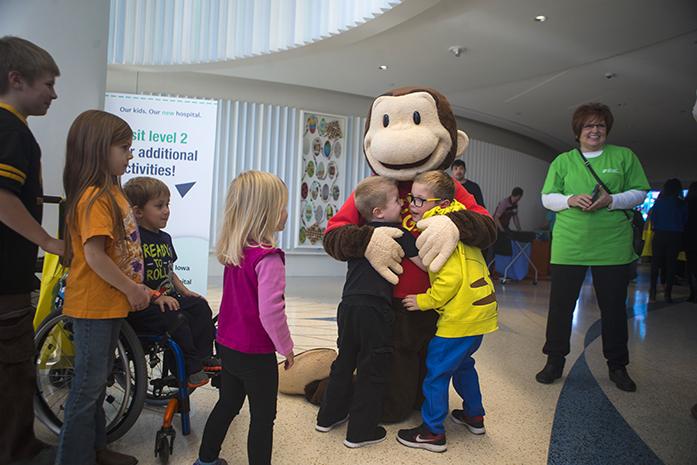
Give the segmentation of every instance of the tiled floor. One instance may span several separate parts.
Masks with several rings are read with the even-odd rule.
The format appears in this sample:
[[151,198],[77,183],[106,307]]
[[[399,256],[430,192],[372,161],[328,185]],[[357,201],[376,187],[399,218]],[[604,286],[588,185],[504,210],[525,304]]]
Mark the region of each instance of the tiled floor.
[[[342,445],[345,426],[324,435],[313,430],[316,408],[299,397],[279,395],[273,458],[275,464],[464,464],[632,464],[697,464],[697,421],[688,414],[697,397],[697,304],[682,303],[669,306],[662,304],[647,306],[643,274],[638,284],[630,285],[630,303],[633,313],[629,321],[631,366],[630,372],[639,386],[636,393],[623,393],[608,381],[597,324],[599,314],[591,285],[586,282],[575,314],[571,351],[562,381],[547,386],[536,383],[533,375],[545,364],[541,349],[544,339],[549,282],[533,286],[529,281],[498,287],[500,331],[488,336],[475,356],[484,398],[487,434],[478,437],[451,423],[447,423],[448,451],[442,454],[405,448],[394,440],[397,429],[420,423],[418,411],[402,424],[387,425],[388,441],[353,451]],[[335,347],[336,336],[335,313],[343,282],[340,278],[289,278],[287,293],[287,314],[297,351],[318,347]],[[195,460],[205,419],[217,398],[216,390],[207,386],[196,391],[192,399],[192,435],[177,435],[171,464],[191,464]],[[132,430],[112,446],[137,456],[142,464],[158,463],[153,455],[154,437],[161,424],[162,408],[147,407]],[[246,438],[249,418],[246,407],[230,428],[221,456],[233,464],[246,463]],[[215,310],[220,300],[220,283],[212,282],[208,299]],[[458,405],[457,395],[451,391],[451,406]],[[44,428],[42,437],[50,439]]]

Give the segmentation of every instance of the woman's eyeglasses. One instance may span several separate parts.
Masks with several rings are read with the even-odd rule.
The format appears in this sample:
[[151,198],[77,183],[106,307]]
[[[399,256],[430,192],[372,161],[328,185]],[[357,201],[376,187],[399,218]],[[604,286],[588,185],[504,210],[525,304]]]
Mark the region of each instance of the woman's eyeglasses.
[[424,198],[412,196],[414,195],[410,193],[407,196],[407,198],[408,202],[418,208],[419,208],[423,206],[424,202],[431,201],[439,201],[443,199],[439,198]]
[[596,128],[598,129],[605,130],[607,126],[603,123],[598,123],[600,124],[585,124],[581,127],[584,129],[592,129]]

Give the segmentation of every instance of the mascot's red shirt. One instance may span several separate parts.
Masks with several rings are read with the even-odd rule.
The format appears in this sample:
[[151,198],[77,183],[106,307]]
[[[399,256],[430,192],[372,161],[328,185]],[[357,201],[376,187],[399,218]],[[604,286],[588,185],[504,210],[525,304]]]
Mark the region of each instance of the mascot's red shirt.
[[[399,282],[394,288],[393,296],[400,299],[410,294],[417,294],[425,292],[430,287],[428,273],[420,269],[410,260],[406,259],[401,262],[404,269],[403,273],[399,276]],[[354,192],[350,196],[341,208],[329,221],[325,232],[345,225],[361,225],[365,223],[355,205]],[[411,191],[412,181],[403,181],[398,183],[399,194],[402,201],[402,226],[416,237],[420,232],[412,219],[407,200],[407,196]],[[476,203],[475,199],[460,183],[456,181],[455,199],[471,211],[485,215],[490,216],[486,209]]]

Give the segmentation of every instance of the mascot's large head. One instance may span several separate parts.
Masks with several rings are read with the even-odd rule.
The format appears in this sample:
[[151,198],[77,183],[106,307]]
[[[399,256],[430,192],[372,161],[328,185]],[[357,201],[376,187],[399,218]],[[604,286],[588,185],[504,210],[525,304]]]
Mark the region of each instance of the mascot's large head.
[[433,89],[406,87],[389,91],[374,100],[367,118],[364,140],[364,151],[367,161],[374,173],[402,181],[412,180],[416,175],[429,170],[447,169],[455,158],[463,153],[469,142],[468,136],[462,131],[457,130],[455,118],[449,103],[443,95]]

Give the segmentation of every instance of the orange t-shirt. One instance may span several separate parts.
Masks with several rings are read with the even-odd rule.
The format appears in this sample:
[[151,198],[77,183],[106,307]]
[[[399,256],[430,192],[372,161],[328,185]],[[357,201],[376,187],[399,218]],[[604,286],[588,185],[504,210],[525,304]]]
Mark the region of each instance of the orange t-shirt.
[[106,195],[98,196],[87,213],[88,203],[99,190],[95,187],[89,187],[78,202],[76,209],[77,224],[70,226],[73,256],[67,280],[63,313],[74,318],[98,319],[123,318],[131,311],[131,306],[123,293],[109,284],[90,268],[85,259],[84,246],[88,239],[98,236],[106,236],[106,253],[127,277],[138,283],[143,283],[143,258],[137,224],[127,200],[119,187],[114,187],[111,192],[114,196],[124,218],[125,240],[117,241],[111,202]]

